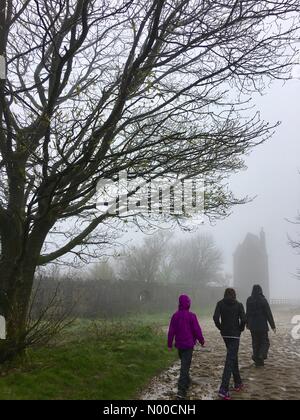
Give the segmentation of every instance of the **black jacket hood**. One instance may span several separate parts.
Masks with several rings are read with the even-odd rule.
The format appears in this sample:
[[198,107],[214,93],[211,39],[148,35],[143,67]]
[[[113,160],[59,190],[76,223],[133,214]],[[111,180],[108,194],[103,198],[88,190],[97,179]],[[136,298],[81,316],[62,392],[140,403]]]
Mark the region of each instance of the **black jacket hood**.
[[255,285],[253,288],[252,294],[252,298],[256,299],[260,297],[264,297],[263,292],[263,291],[260,285]]
[[231,306],[236,304],[237,302],[237,300],[232,298],[224,298],[223,301],[226,305]]

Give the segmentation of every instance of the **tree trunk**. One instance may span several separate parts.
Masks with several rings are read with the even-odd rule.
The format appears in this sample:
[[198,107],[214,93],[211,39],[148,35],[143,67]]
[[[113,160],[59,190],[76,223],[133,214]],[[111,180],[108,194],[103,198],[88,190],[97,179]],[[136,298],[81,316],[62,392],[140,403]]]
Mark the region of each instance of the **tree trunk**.
[[[4,277],[4,281],[8,287],[4,291],[2,299],[3,314],[6,321],[6,331],[7,333],[6,340],[0,340],[0,363],[13,359],[24,351],[26,343],[27,318],[34,278],[35,269],[35,265],[31,264],[25,264],[29,261],[20,262],[20,266],[7,267],[7,263],[0,263],[1,281]],[[6,273],[3,271],[3,267],[6,271]],[[5,273],[3,277],[1,273]]]
[[0,267],[1,315],[5,316],[7,337],[6,335],[6,340],[0,340],[0,364],[7,360],[11,360],[23,352],[26,346],[26,336],[27,318],[36,267],[39,253],[39,249],[34,249],[30,243],[27,248],[22,229],[18,229],[14,223],[9,229],[2,231],[1,241],[2,245]]

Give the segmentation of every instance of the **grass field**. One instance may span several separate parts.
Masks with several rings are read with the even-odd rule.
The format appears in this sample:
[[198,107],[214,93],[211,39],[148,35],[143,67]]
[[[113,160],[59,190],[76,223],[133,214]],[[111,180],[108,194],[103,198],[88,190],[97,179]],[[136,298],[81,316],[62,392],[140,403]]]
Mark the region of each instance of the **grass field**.
[[171,364],[176,357],[176,352],[169,353],[166,348],[166,339],[158,325],[162,325],[165,321],[164,316],[156,316],[157,325],[150,316],[136,322],[131,319],[124,321],[77,321],[53,345],[29,351],[25,361],[0,368],[0,399],[4,400],[13,399],[21,400],[62,399],[72,400],[77,399],[134,399],[145,384],[156,374]]
[[[166,313],[152,314],[145,314],[131,315],[126,318],[128,320],[134,320],[132,321],[138,320],[138,322],[148,325],[154,324],[162,326],[168,325],[172,314],[173,313],[167,312]],[[216,306],[209,306],[207,307],[198,308],[191,307],[191,311],[195,313],[199,317],[200,323],[202,318],[212,318]],[[176,309],[174,306],[174,312]]]

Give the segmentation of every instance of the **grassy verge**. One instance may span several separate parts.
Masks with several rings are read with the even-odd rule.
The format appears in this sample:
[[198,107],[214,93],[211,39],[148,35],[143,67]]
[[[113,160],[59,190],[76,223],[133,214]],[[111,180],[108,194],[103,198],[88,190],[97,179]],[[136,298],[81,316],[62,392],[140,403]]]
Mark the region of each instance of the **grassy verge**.
[[[172,316],[172,312],[165,312],[167,313],[151,314],[145,314],[145,313],[129,315],[125,318],[129,321],[137,321],[143,324],[148,325],[155,324],[161,326],[166,326],[169,324],[171,316]],[[191,310],[193,312],[198,316],[200,321],[205,318],[205,319],[210,318],[212,319],[215,308],[215,306],[208,306],[206,307],[202,307],[200,308],[196,307],[192,307]],[[174,307],[174,312],[176,311],[176,307]]]
[[152,377],[172,363],[176,356],[175,352],[169,353],[166,349],[166,337],[160,332],[161,330],[145,323],[135,324],[130,321],[122,322],[100,322],[94,323],[83,321],[75,324],[67,333],[61,341],[54,346],[32,350],[28,353],[27,362],[0,370],[0,399],[69,399],[134,399],[138,392]]

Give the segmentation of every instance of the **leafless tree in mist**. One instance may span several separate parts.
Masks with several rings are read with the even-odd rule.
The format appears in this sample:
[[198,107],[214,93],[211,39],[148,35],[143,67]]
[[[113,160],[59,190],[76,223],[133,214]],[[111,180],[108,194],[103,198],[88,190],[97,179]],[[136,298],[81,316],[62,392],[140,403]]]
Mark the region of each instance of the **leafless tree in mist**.
[[232,205],[238,202],[224,186],[226,176],[243,168],[243,155],[271,136],[272,128],[255,113],[244,112],[252,93],[263,90],[269,79],[289,79],[291,67],[298,53],[295,42],[298,38],[300,1],[225,0],[221,1],[197,0],[26,0],[22,1],[0,0],[0,54],[6,58],[7,78],[0,81],[0,229],[1,239],[0,286],[3,291],[8,329],[8,340],[0,345],[0,361],[13,357],[25,336],[26,322],[35,269],[71,253],[87,256],[106,245],[107,224],[123,223],[120,219],[98,213],[95,204],[96,184],[103,178],[115,179],[120,170],[128,171],[132,179],[142,177],[152,180],[170,173],[190,178],[202,175],[206,180],[206,213],[212,217],[225,216]]
[[143,281],[146,283],[152,283],[156,281],[163,281],[165,274],[165,267],[170,253],[169,242],[171,238],[170,234],[166,232],[159,232],[158,234],[147,237],[140,246],[134,246],[130,248],[121,259],[120,278],[125,281]]
[[179,242],[173,247],[172,254],[172,264],[174,272],[174,278],[177,282],[203,286],[211,282],[217,281],[218,278],[222,270],[223,258],[221,250],[219,249],[212,236],[207,234],[199,234],[188,239]]

